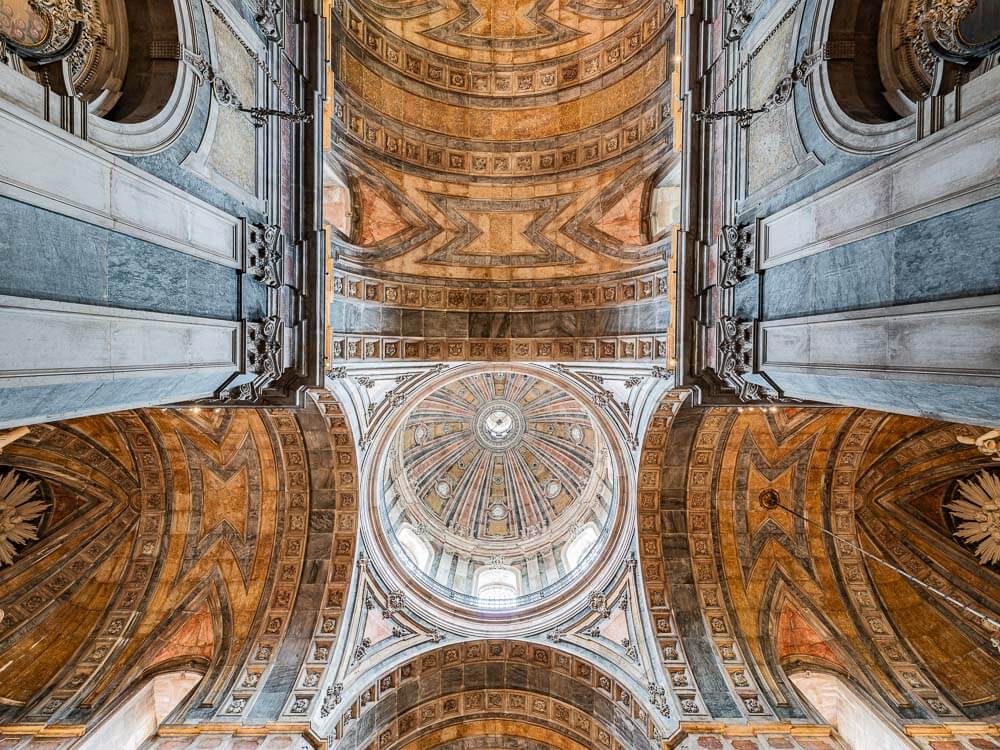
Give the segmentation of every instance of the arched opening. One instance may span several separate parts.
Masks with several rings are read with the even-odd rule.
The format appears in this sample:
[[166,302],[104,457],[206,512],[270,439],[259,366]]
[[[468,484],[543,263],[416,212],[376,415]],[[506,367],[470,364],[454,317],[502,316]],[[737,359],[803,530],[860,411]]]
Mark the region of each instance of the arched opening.
[[588,524],[567,544],[564,553],[564,562],[568,571],[574,570],[596,543],[599,536],[597,528],[594,524]]
[[434,554],[433,549],[430,544],[420,537],[411,526],[407,525],[400,528],[397,532],[397,539],[407,554],[413,562],[421,570],[426,572],[432,559]]
[[180,50],[178,23],[173,2],[160,0],[129,0],[124,9],[128,33],[127,37],[128,48],[127,65],[119,92],[107,93],[92,104],[92,112],[113,123],[136,123],[150,119],[166,107],[172,95],[178,77]]
[[837,730],[846,745],[854,750],[914,750],[915,746],[875,710],[837,674],[823,672],[799,671],[789,675],[790,680],[821,717]]
[[887,96],[880,64],[880,42],[884,3],[867,0],[837,0],[832,8],[827,45],[829,81],[832,91],[839,105],[848,116],[861,123],[874,124],[894,122],[905,116],[893,104]]
[[186,670],[156,674],[110,716],[104,721],[78,746],[76,750],[105,750],[110,747],[116,750],[135,750],[154,734],[163,722],[201,680],[203,674]]
[[502,606],[516,600],[519,593],[519,576],[515,570],[508,568],[488,568],[477,572],[474,590],[475,595],[481,604],[485,606]]

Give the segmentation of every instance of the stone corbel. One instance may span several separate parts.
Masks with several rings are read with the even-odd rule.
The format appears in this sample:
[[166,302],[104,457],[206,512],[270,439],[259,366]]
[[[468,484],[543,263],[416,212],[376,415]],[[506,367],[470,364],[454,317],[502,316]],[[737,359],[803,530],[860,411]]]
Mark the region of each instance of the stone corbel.
[[726,5],[726,9],[730,17],[729,29],[726,38],[727,42],[732,43],[737,42],[741,39],[744,32],[753,20],[753,12],[754,0],[729,0]]
[[753,372],[755,359],[756,329],[755,322],[742,320],[724,315],[717,325],[718,336],[717,343],[718,350],[716,372],[726,385],[734,389],[741,401],[773,400],[774,396],[771,392],[758,384],[747,380],[745,376]]
[[280,44],[282,40],[281,22],[279,17],[282,11],[282,4],[280,0],[260,0],[258,10],[255,15],[255,19],[265,37],[270,41]]
[[252,278],[269,287],[278,288],[284,284],[284,254],[280,227],[276,225],[268,225],[248,224],[246,228],[246,271]]
[[284,328],[282,321],[276,316],[269,316],[258,322],[247,322],[246,327],[246,355],[247,371],[264,378],[273,380],[280,376],[283,369],[281,361],[282,345],[282,339]]
[[754,234],[748,226],[740,225],[723,225],[721,237],[723,246],[719,254],[719,286],[723,288],[732,288],[753,274],[756,270],[756,244],[754,240]]

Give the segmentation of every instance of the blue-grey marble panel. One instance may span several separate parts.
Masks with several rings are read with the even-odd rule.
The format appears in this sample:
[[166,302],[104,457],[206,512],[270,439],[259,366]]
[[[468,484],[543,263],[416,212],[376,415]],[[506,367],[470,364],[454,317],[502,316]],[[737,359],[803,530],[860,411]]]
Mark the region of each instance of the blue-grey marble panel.
[[866,408],[956,422],[994,426],[1000,422],[1000,388],[948,383],[933,383],[896,378],[892,380],[862,377],[779,372],[766,373],[786,395],[833,404]]
[[109,232],[98,227],[6,198],[0,198],[0,269],[0,293],[16,296],[32,297],[90,304],[107,304],[107,247]]
[[217,373],[191,372],[161,377],[139,377],[133,378],[80,380],[66,383],[15,388],[0,388],[0,428],[17,424],[36,423],[68,418],[75,415],[104,413],[128,408],[167,404],[179,401],[211,396],[226,378]]
[[764,272],[764,319],[768,320],[875,307],[1000,293],[1000,255],[994,249],[1000,230],[1000,199],[994,199],[776,267]]

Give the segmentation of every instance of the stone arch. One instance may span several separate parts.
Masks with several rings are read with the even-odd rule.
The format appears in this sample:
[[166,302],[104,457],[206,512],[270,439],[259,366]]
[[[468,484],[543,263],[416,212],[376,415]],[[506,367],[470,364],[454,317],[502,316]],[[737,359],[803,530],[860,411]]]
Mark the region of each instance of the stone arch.
[[114,747],[118,750],[135,750],[144,743],[195,688],[202,679],[204,673],[195,668],[169,668],[155,671],[144,676],[133,684],[126,695],[116,703],[113,711],[91,731],[87,733],[85,739],[76,746],[76,750],[101,750]]
[[796,689],[823,720],[833,726],[848,746],[856,748],[877,747],[886,750],[914,750],[917,746],[896,727],[870,698],[835,670],[823,670],[817,671],[803,668],[791,672],[788,677]]
[[656,729],[646,706],[616,676],[575,655],[544,645],[512,640],[479,640],[448,645],[419,654],[387,671],[365,686],[351,703],[341,707],[333,731],[339,749],[366,748],[374,741],[384,750],[427,746],[431,739],[445,740],[449,737],[513,737],[547,744],[565,750],[595,747],[636,750],[657,747]]

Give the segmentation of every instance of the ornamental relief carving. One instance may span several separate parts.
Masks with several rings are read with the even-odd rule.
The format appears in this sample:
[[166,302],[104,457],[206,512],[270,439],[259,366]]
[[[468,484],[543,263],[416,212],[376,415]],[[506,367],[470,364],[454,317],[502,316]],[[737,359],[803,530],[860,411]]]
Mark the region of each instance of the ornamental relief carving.
[[77,96],[89,103],[104,97],[110,109],[119,95],[128,60],[128,26],[123,0],[0,0],[0,45],[24,60],[29,69],[44,77],[46,83],[58,93]]
[[[893,4],[892,15],[893,30],[889,31],[893,72],[898,78],[902,92],[912,100],[916,101],[927,96],[947,93],[955,84],[961,72],[973,69],[986,57],[1000,48],[1000,25],[991,29],[985,21],[989,14],[984,10],[980,17],[973,16],[979,4],[978,0],[898,0]],[[974,27],[976,39],[970,39],[968,34]]]

